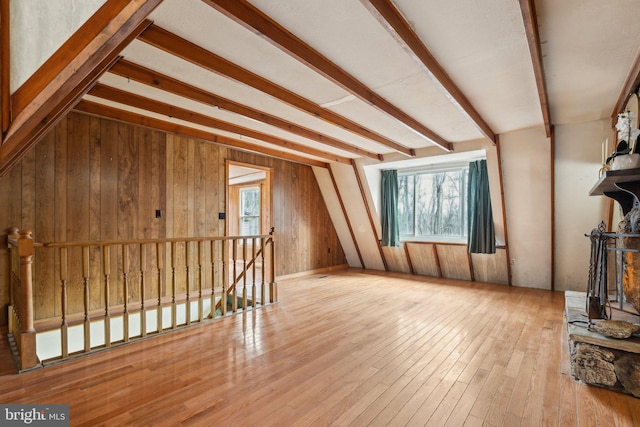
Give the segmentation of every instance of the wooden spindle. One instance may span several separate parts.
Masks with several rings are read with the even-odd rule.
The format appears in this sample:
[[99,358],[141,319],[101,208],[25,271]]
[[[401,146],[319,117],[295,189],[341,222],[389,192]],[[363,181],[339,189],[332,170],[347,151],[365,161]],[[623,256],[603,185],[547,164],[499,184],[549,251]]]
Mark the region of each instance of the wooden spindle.
[[62,357],[64,358],[68,357],[68,324],[67,320],[68,302],[67,288],[68,280],[68,251],[66,247],[60,248],[60,270],[61,292],[61,345]]
[[171,298],[172,328],[175,329],[177,325],[177,318],[176,295],[176,259],[176,246],[175,242],[171,242],[171,270],[172,274],[171,293]]
[[233,254],[232,258],[233,266],[233,278],[232,301],[232,311],[235,313],[237,310],[237,250],[238,240],[233,238]]
[[211,309],[210,318],[215,318],[216,303],[215,298],[215,286],[218,278],[217,275],[216,264],[217,260],[216,255],[216,240],[210,240],[210,251],[211,273],[211,284],[210,305]]
[[111,262],[110,251],[110,246],[103,246],[102,250],[103,252],[103,265],[104,287],[104,303],[105,307],[104,324],[104,332],[105,346],[109,348],[111,344],[111,340],[110,325],[111,327],[109,304],[110,306],[110,266]]
[[256,309],[256,254],[257,238],[253,238],[252,241],[252,292],[251,297],[252,305],[252,309]]
[[277,284],[275,278],[275,245],[276,235],[275,230],[272,226],[270,233],[271,250],[270,253],[271,257],[270,262],[271,266],[270,277],[270,284],[269,289],[270,297],[269,299],[271,303],[277,301]]
[[227,252],[228,241],[224,240],[220,240],[221,250],[222,272],[221,277],[222,283],[221,306],[221,313],[224,317],[226,314],[227,288],[228,280]]
[[204,241],[197,241],[198,247],[198,321],[202,322],[203,318],[203,301],[202,297],[203,283],[204,278],[203,277],[203,254],[204,250],[203,247]]
[[265,256],[265,250],[266,250],[264,237],[260,238],[261,256],[261,296],[260,301],[263,306],[266,302],[265,295],[265,277],[266,273]]
[[90,276],[89,267],[89,246],[82,246],[82,273],[83,277],[84,299],[84,351],[88,353],[91,349],[90,326],[90,303],[89,274]]
[[123,243],[122,248],[123,270],[124,302],[123,311],[123,332],[124,342],[129,342],[129,317],[128,308],[129,286],[129,260],[128,256],[127,245]]
[[160,332],[163,330],[163,309],[162,305],[163,285],[162,287],[163,281],[163,243],[157,242],[156,245],[157,276],[157,331]]
[[146,245],[141,243],[139,246],[140,268],[140,320],[141,336],[146,336],[146,314],[145,304],[146,272],[147,267],[146,250]]
[[243,246],[243,279],[242,302],[242,308],[245,312],[247,308],[247,242],[248,238],[242,238]]
[[185,244],[185,251],[186,283],[186,290],[185,317],[186,323],[188,326],[191,322],[191,307],[190,296],[191,276],[190,271],[191,249],[191,241],[187,241]]

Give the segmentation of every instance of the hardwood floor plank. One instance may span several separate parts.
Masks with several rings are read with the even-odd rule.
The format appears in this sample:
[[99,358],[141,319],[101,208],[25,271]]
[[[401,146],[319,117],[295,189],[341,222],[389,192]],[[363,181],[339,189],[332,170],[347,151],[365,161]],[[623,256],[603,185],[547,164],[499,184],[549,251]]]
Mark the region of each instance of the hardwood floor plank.
[[[201,426],[221,425],[292,426],[329,425],[378,426],[414,425],[453,426],[506,426],[555,425],[640,426],[640,399],[579,383],[569,375],[567,335],[562,318],[563,300],[562,293],[391,273],[352,270],[279,282],[280,303],[211,321],[18,375],[8,365],[0,371],[0,401],[4,403],[70,403],[72,426],[120,425]],[[9,355],[6,340],[0,340],[0,352]]]
[[597,416],[602,414],[596,414],[594,405],[593,403],[591,387],[580,387],[579,390],[577,400],[577,411],[578,424],[581,426],[597,426]]
[[608,394],[602,389],[594,386],[591,391],[593,399],[594,410],[595,412],[599,427],[614,427],[615,425],[614,416]]
[[463,425],[465,421],[470,415],[471,410],[477,398],[479,393],[487,378],[489,371],[483,370],[478,370],[475,376],[474,376],[462,395],[455,404],[453,411],[448,421],[449,424],[454,425]]

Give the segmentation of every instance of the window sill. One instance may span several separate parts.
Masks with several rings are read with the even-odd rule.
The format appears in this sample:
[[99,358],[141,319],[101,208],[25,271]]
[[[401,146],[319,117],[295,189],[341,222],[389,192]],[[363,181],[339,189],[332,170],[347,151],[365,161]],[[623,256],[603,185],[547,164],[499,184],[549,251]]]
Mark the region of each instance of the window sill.
[[435,238],[437,237],[429,238],[422,238],[417,237],[413,238],[400,239],[400,243],[418,243],[433,244],[456,245],[467,246],[467,241],[463,239],[449,238],[451,239],[443,238]]

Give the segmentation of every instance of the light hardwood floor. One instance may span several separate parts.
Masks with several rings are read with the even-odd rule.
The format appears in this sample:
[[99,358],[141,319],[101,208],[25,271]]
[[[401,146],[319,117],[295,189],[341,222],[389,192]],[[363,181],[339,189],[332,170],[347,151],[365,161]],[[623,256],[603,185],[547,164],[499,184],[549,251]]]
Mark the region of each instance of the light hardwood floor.
[[0,369],[0,403],[70,403],[72,425],[304,426],[309,425],[401,426],[406,425],[640,426],[640,399],[575,382],[569,372],[566,336],[562,320],[564,300],[562,293],[386,273],[351,271],[280,282],[278,304],[72,360],[20,375],[7,373],[6,361]]

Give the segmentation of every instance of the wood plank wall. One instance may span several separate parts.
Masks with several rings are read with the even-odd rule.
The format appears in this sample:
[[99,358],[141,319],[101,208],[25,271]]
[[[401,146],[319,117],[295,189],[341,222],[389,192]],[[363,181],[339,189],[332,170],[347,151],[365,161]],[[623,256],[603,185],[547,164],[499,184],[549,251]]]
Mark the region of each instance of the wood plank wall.
[[405,242],[398,248],[383,247],[390,271],[402,272],[428,276],[502,284],[509,284],[506,252],[505,248],[497,248],[496,254],[471,254],[470,258],[465,244],[414,242]]
[[[6,307],[8,303],[8,255],[5,243],[8,227],[32,228],[36,241],[106,240],[224,235],[225,223],[218,219],[218,212],[225,212],[225,161],[229,159],[273,168],[274,220],[278,236],[278,276],[344,264],[345,258],[310,167],[235,151],[206,142],[73,112],[61,121],[25,158],[0,180],[0,320],[0,325],[6,325]],[[59,299],[59,286],[36,276],[35,318],[44,318],[55,314]],[[37,270],[53,268],[55,258],[37,253]],[[70,275],[81,275],[80,253],[70,253]],[[92,285],[91,302],[98,308],[104,296],[97,280]],[[111,272],[122,271],[122,254],[115,250],[111,253]],[[150,279],[146,296],[152,298],[157,286]],[[139,253],[126,254],[134,267],[139,262]],[[109,295],[111,303],[122,303],[123,295]],[[78,309],[82,301],[69,301],[69,310]],[[130,297],[135,301],[138,289],[134,281]],[[178,257],[184,258],[185,248],[177,249]],[[156,218],[156,209],[162,212],[161,218]],[[91,253],[94,258],[101,254]]]

